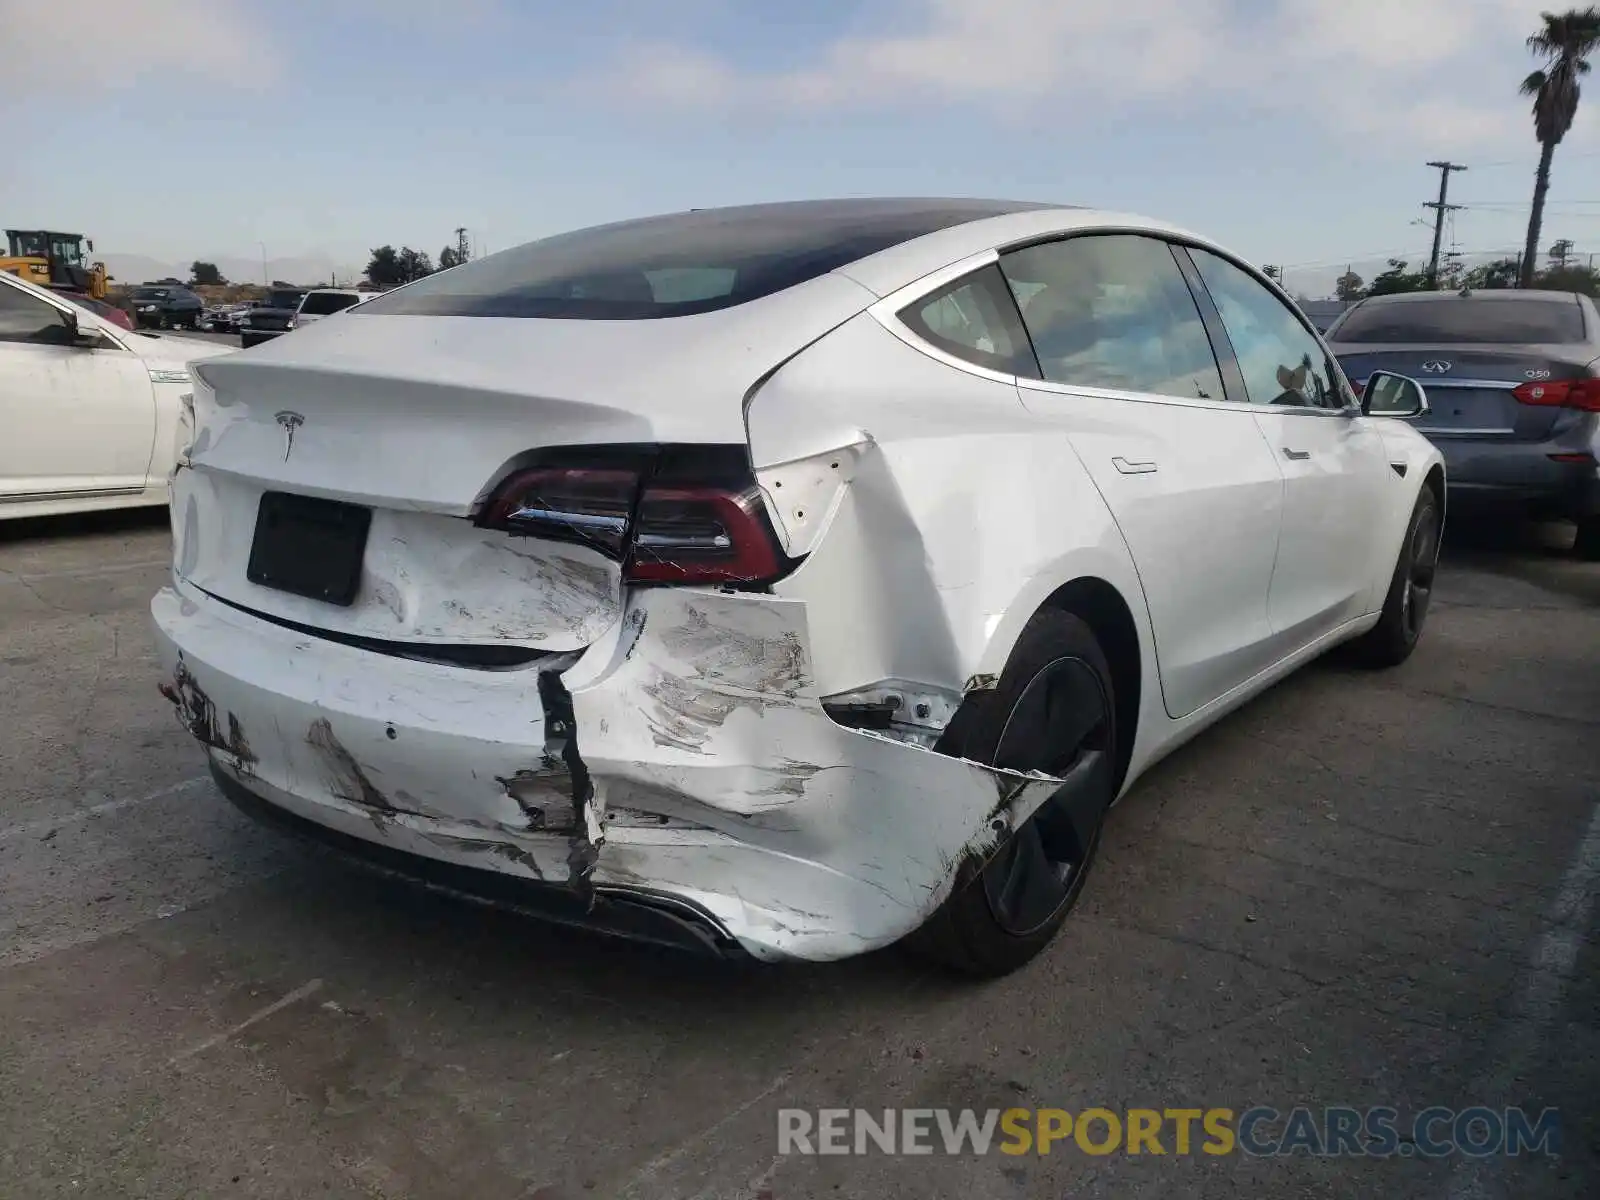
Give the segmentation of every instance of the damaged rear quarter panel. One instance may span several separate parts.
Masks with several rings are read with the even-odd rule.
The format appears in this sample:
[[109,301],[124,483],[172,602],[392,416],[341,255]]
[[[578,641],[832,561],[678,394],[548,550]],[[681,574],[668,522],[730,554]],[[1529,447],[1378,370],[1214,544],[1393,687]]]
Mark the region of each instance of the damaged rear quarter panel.
[[[599,884],[645,884],[685,894],[738,927],[777,922],[768,932],[801,957],[827,957],[894,940],[919,925],[947,893],[957,865],[969,856],[984,857],[1055,788],[1048,779],[1001,771],[837,725],[822,711],[813,677],[805,603],[771,596],[690,589],[652,589],[635,594],[620,637],[605,661],[584,661],[568,673],[581,752],[602,810],[628,810],[628,828],[609,827],[593,876]],[[667,814],[703,829],[634,830],[639,810]]]
[[753,457],[762,478],[774,478],[798,453],[819,462],[819,430],[832,430],[840,448],[860,445],[837,497],[827,497],[831,516],[826,531],[810,531],[813,549],[798,571],[775,586],[777,594],[807,602],[814,679],[822,696],[852,691],[885,679],[915,680],[959,693],[973,677],[998,676],[1026,620],[1061,586],[1083,576],[1102,579],[1117,589],[1133,612],[1148,682],[1153,683],[1155,657],[1143,595],[1124,539],[1059,422],[1048,426],[1026,412],[1014,383],[960,370],[914,349],[867,312],[784,365],[752,398],[746,411]]

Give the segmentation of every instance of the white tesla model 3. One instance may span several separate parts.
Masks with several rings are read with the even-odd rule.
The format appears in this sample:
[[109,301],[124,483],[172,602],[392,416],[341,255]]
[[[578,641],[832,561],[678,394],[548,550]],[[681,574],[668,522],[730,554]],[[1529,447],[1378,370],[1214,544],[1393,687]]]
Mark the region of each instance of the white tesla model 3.
[[152,605],[169,677],[161,688],[206,749],[222,790],[251,812],[428,883],[622,934],[771,959],[837,959],[907,938],[980,974],[1013,970],[1046,945],[1081,892],[1109,805],[1161,755],[1300,665],[1343,641],[1375,665],[1406,659],[1425,619],[1445,509],[1441,455],[1405,422],[1428,404],[1416,381],[1379,372],[1357,397],[1319,336],[1270,280],[1205,238],[1128,214],[1003,202],[912,199],[808,202],[680,213],[573,232],[505,251],[372,299],[343,318],[196,368],[194,435],[173,481],[174,573]]

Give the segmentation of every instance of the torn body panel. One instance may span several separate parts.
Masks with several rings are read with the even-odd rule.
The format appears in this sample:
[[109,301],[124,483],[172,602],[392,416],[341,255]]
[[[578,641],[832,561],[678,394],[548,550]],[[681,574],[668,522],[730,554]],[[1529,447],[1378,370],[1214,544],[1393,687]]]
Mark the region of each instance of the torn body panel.
[[[814,681],[805,603],[768,596],[685,589],[639,590],[615,630],[586,653],[511,671],[466,670],[317,641],[253,617],[180,583],[157,596],[154,613],[169,671],[193,680],[251,730],[257,762],[247,774],[216,749],[212,761],[248,792],[300,818],[410,854],[509,874],[598,897],[627,891],[682,900],[759,958],[830,959],[891,943],[921,924],[946,895],[960,863],[985,857],[1057,787],[1051,779],[996,770],[838,724],[825,713]],[[570,829],[552,829],[531,816],[528,795],[551,796],[552,758],[565,762],[572,780]],[[571,703],[572,737],[553,755],[552,709],[539,686],[556,674]]]
[[[770,505],[791,486],[790,474],[817,493],[822,472],[839,460],[838,482],[810,503],[823,517],[804,532],[809,553],[797,571],[773,586],[776,594],[806,602],[817,687],[830,703],[877,695],[921,696],[936,732],[943,699],[993,689],[1027,620],[1061,588],[1083,578],[1106,582],[1126,602],[1138,636],[1140,684],[1135,759],[1165,733],[1155,645],[1142,587],[1122,533],[1076,452],[1067,427],[1047,427],[1023,406],[1014,380],[991,373],[961,373],[907,343],[871,312],[862,314],[778,370],[751,398],[746,410],[752,456]],[[832,455],[817,446],[821,430],[839,440]]]

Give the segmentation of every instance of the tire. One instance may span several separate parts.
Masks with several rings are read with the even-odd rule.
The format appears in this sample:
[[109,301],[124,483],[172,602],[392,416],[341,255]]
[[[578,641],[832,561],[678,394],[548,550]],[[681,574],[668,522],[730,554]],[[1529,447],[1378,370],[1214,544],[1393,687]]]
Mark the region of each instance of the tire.
[[1578,519],[1573,551],[1576,556],[1585,561],[1600,561],[1600,515],[1589,515]]
[[156,321],[156,327],[160,330],[167,330],[171,324],[167,313],[163,312],[158,314]]
[[1072,613],[1047,608],[1035,614],[1019,638],[995,690],[971,696],[941,738],[941,752],[1019,770],[1039,769],[1069,781],[981,863],[974,859],[959,865],[953,893],[907,943],[913,951],[970,976],[996,978],[1021,968],[1049,944],[1079,898],[1098,849],[1104,816],[1114,797],[1118,742],[1112,676],[1103,651],[1088,624]]
[[1424,486],[1419,493],[1397,560],[1378,625],[1349,645],[1354,660],[1373,669],[1398,666],[1409,657],[1420,638],[1430,604],[1440,544],[1439,500],[1431,488]]

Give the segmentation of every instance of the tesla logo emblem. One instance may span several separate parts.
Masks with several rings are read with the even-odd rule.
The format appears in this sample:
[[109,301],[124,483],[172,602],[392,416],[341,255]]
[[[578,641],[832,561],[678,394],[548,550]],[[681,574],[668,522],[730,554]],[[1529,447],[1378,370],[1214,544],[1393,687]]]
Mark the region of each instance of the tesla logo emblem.
[[284,459],[286,462],[292,452],[294,438],[296,430],[304,424],[304,416],[292,411],[280,411],[275,416],[275,420],[283,429],[286,435],[286,445]]
[[1451,362],[1440,360],[1431,360],[1421,364],[1421,370],[1428,373],[1437,374],[1441,374],[1449,372],[1452,366]]

